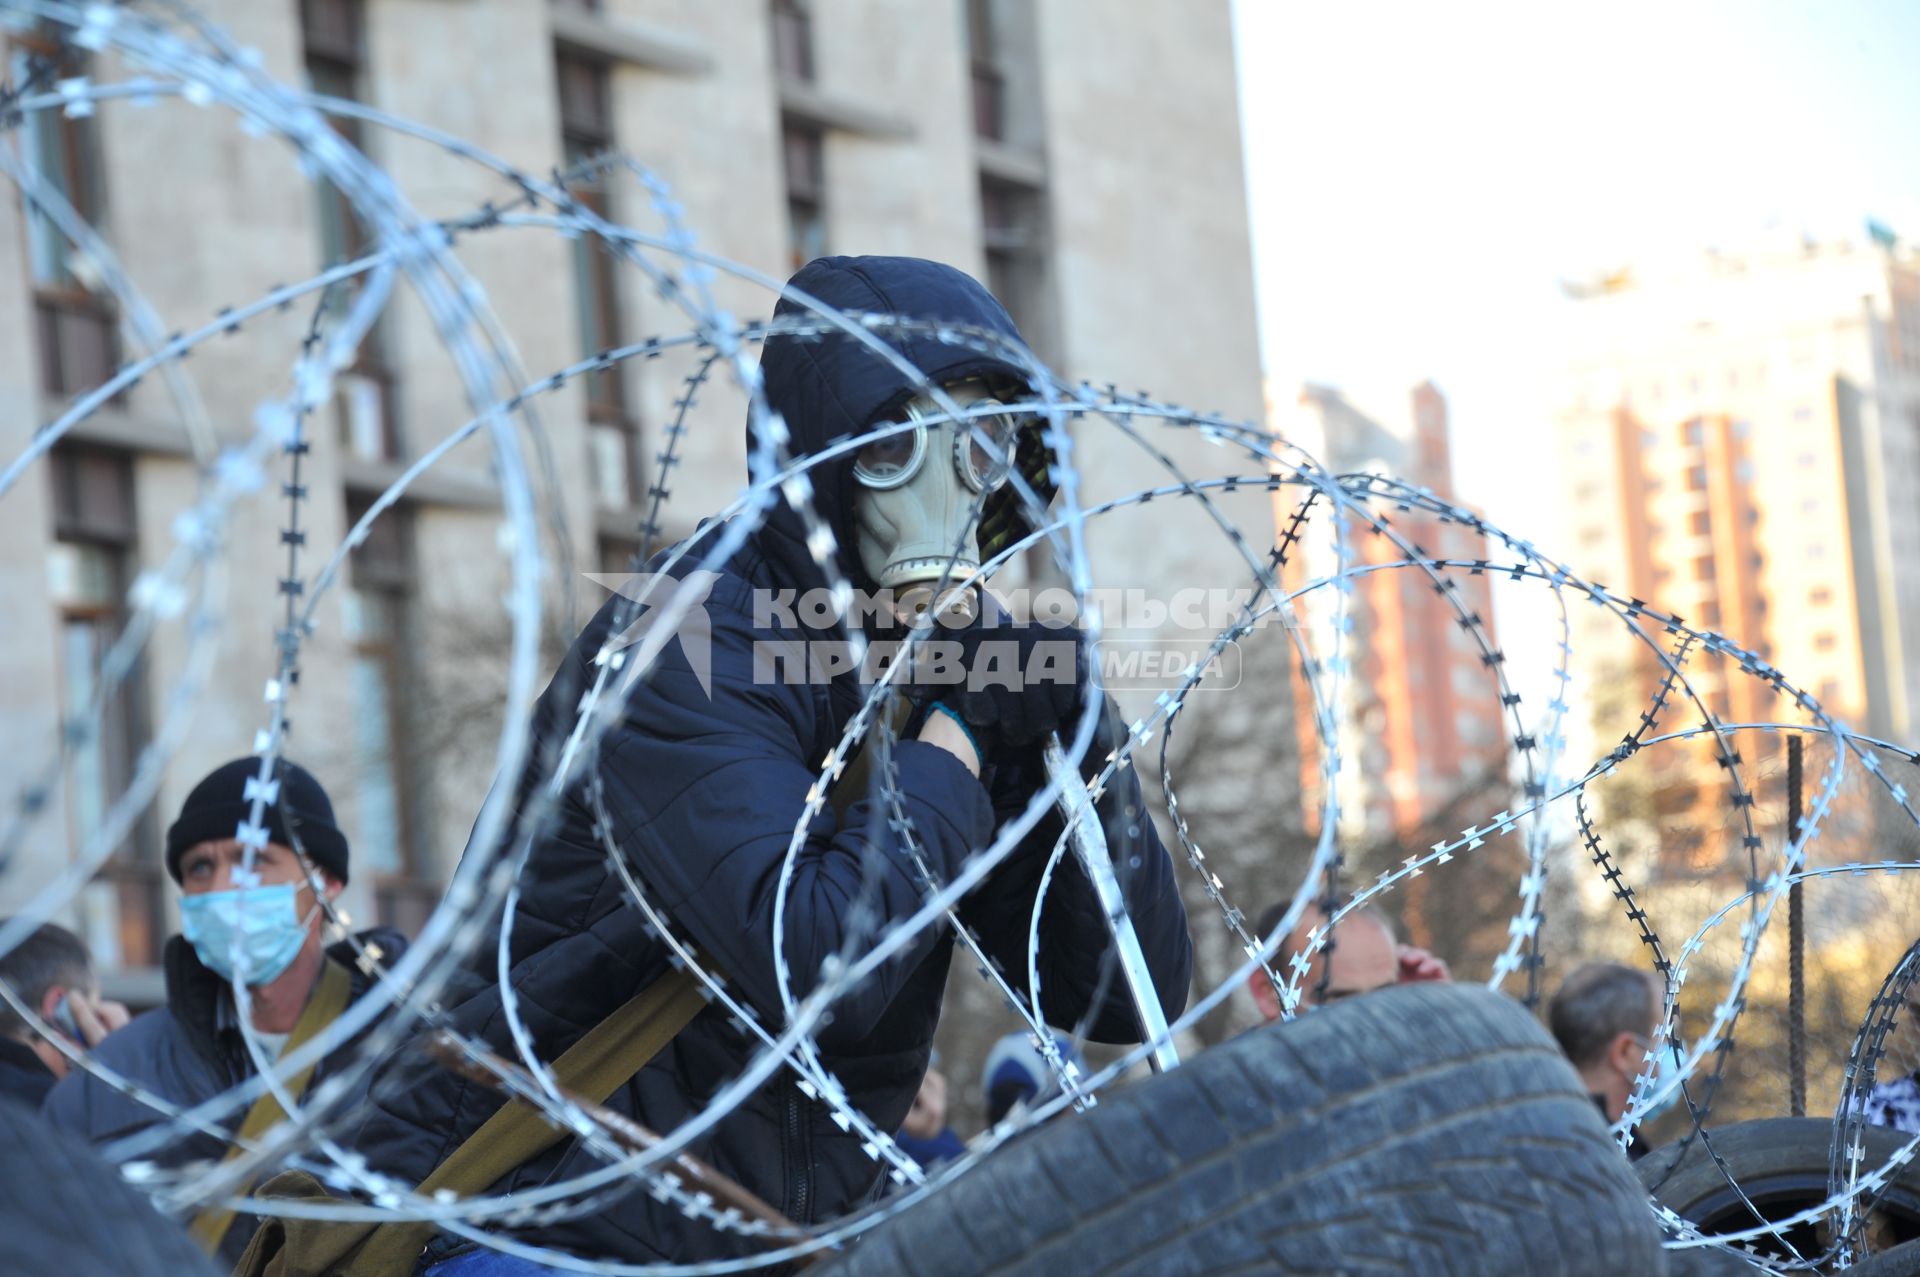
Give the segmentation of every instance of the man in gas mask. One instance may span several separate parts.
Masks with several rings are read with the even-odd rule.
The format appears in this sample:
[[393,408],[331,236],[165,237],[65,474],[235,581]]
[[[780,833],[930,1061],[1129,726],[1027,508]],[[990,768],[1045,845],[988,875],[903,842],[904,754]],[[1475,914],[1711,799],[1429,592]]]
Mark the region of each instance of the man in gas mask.
[[[195,1107],[256,1075],[242,1032],[232,986],[237,977],[248,987],[250,1024],[269,1062],[318,1034],[374,984],[376,967],[359,955],[392,963],[405,951],[406,938],[391,928],[376,928],[330,946],[314,879],[327,899],[337,896],[348,879],[349,848],[323,787],[305,768],[281,759],[260,821],[267,841],[254,852],[250,871],[236,831],[249,822],[261,760],[241,757],[219,767],[196,784],[167,833],[166,869],[180,886],[183,934],[170,939],[165,950],[166,1003],[137,1017],[94,1047],[93,1059],[180,1109]],[[78,1068],[51,1090],[43,1111],[52,1124],[101,1145],[172,1119]],[[196,1238],[230,1268],[253,1233],[253,1221],[213,1209],[188,1222]],[[211,1134],[182,1128],[142,1159],[169,1166],[224,1157],[231,1146]],[[349,1044],[341,1044],[308,1073],[287,1081],[295,1097],[354,1057]],[[223,1122],[230,1129],[244,1129],[254,1121],[252,1110],[241,1104]]]
[[[767,678],[766,651],[846,641],[838,621],[821,629],[766,602],[827,587],[804,520],[783,495],[738,551],[716,566],[703,559],[721,527],[706,526],[681,568],[718,567],[706,592],[699,664],[684,625],[630,694],[598,751],[607,829],[578,780],[532,841],[508,951],[516,1010],[542,1059],[552,1061],[672,972],[669,955],[607,861],[609,842],[683,939],[697,946],[769,1029],[784,1023],[774,949],[783,954],[796,998],[817,987],[823,962],[854,939],[854,957],[921,907],[928,894],[878,783],[854,782],[852,768],[803,829],[776,937],[773,918],[781,867],[825,761],[869,691],[857,669],[819,680]],[[809,456],[889,420],[912,425],[809,470],[813,507],[833,531],[839,571],[865,594],[961,580],[1030,527],[1006,477],[1010,460],[1044,499],[1052,492],[1039,425],[994,413],[985,398],[1020,392],[1020,368],[970,344],[876,326],[871,333],[985,423],[977,431],[945,421],[925,386],[850,337],[777,332],[766,340],[761,365],[768,408],[785,422],[790,456]],[[1044,784],[1043,739],[1072,732],[1090,692],[1080,634],[994,618],[940,633],[964,666],[994,645],[1024,670],[1044,643],[1066,645],[1051,681],[930,684],[917,692],[886,771],[925,866],[948,882]],[[882,1165],[784,1068],[689,1149],[792,1219],[806,1224],[847,1212],[882,1188]],[[949,968],[953,937],[936,924],[837,1000],[815,1034],[826,1069],[879,1132],[899,1130],[924,1076]],[[373,1113],[351,1142],[375,1169],[417,1184],[464,1146],[501,1098],[407,1051],[373,1085]],[[1102,966],[1111,942],[1091,884],[1070,857],[1055,874],[1041,914],[1038,964],[1045,1017],[1117,1043],[1141,1037],[1124,981]],[[1009,316],[977,282],[950,267],[911,258],[825,258],[796,274],[775,315],[805,321],[795,290],[838,310],[973,327],[1019,341]],[[1176,1016],[1187,993],[1192,951],[1169,862],[1128,768],[1109,784],[1099,804],[1164,1013]],[[671,1132],[742,1071],[760,1045],[718,1005],[702,1008],[605,1097],[606,1106],[658,1132]],[[598,1259],[697,1261],[746,1253],[747,1244],[654,1198],[635,1181],[590,1211],[516,1230],[518,1239]],[[1028,928],[1044,866],[1063,825],[1050,813],[959,909],[1016,990],[1026,986]],[[632,608],[616,597],[584,628],[536,710],[534,760],[515,783],[521,812],[548,777],[609,632]],[[443,1000],[453,1026],[510,1052],[492,938],[479,945]],[[584,1142],[565,1137],[474,1192],[512,1193],[572,1178],[602,1163]],[[453,1277],[469,1264],[499,1273],[505,1258],[447,1234],[428,1245],[418,1271]],[[883,612],[865,621],[882,642],[904,634]]]

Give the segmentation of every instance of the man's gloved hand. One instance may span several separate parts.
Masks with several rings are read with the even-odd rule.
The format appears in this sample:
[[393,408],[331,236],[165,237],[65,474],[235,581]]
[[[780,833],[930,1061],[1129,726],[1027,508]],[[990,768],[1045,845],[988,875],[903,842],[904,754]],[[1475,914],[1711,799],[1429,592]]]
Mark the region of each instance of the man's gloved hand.
[[983,619],[960,629],[939,629],[923,643],[913,672],[914,697],[923,709],[939,702],[958,713],[989,759],[1005,760],[1010,754],[1038,747],[1049,733],[1071,734],[1087,698],[1090,679],[1084,634],[1075,628],[1001,619]]

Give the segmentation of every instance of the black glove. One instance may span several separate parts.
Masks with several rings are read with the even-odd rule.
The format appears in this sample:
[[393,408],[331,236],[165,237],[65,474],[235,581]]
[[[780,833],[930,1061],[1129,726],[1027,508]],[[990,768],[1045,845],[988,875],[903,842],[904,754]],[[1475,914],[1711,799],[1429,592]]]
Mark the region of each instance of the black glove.
[[1036,747],[1051,732],[1071,734],[1088,696],[1090,677],[1085,636],[1073,627],[1001,620],[982,619],[960,629],[939,629],[925,642],[914,667],[913,693],[923,712],[936,701],[959,713],[987,755],[1001,758]]

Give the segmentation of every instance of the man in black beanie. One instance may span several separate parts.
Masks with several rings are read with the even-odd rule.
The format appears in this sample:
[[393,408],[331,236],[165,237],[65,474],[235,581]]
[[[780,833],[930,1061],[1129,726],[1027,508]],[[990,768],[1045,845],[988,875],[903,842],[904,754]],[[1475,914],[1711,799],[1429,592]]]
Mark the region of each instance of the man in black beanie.
[[[241,1030],[233,984],[246,984],[253,1032],[269,1062],[318,1034],[378,979],[373,963],[390,964],[405,950],[405,936],[383,927],[327,947],[325,913],[315,893],[334,899],[348,880],[349,850],[324,789],[307,770],[282,759],[264,784],[259,757],[229,761],[195,785],[167,834],[164,862],[181,889],[182,934],[169,940],[164,956],[167,1002],[100,1042],[93,1058],[141,1087],[184,1109],[201,1103],[252,1077],[256,1071]],[[96,1143],[110,1142],[169,1119],[90,1073],[75,1071],[50,1093],[43,1112],[54,1125]],[[233,1265],[253,1231],[252,1221],[210,1211],[192,1221],[192,1230],[205,1248]],[[227,1156],[230,1144],[206,1133],[183,1130],[147,1159],[169,1166]],[[284,1080],[296,1097],[351,1059],[351,1044],[343,1044],[308,1073]],[[232,1132],[253,1115],[241,1104],[222,1123]],[[264,803],[258,825],[250,819],[256,796]],[[245,861],[248,845],[255,846],[251,871]]]

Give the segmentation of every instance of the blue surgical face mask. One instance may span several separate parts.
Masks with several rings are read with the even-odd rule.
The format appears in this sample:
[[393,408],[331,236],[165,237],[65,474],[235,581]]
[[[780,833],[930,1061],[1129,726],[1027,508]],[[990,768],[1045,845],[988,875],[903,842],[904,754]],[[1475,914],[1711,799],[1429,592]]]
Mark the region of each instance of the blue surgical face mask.
[[311,919],[304,921],[297,914],[298,883],[281,884],[187,895],[181,901],[183,933],[205,965],[228,981],[236,977],[236,955],[239,977],[250,987],[270,983],[286,970],[303,946]]

